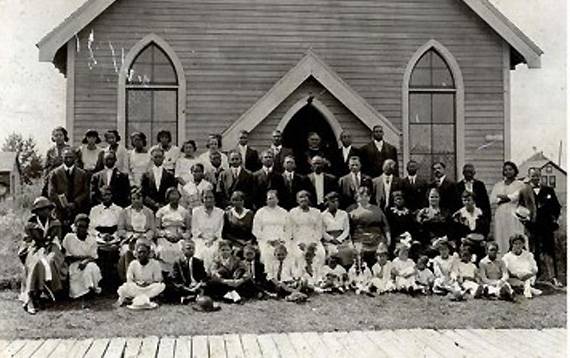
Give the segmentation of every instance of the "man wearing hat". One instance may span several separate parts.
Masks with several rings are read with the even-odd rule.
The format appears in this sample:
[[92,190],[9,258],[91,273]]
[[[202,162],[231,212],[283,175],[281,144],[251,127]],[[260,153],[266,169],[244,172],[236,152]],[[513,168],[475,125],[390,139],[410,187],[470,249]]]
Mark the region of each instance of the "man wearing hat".
[[116,153],[113,151],[108,151],[103,154],[104,168],[93,175],[91,179],[90,192],[91,205],[94,206],[102,202],[101,188],[105,186],[110,188],[112,195],[112,202],[123,208],[127,207],[130,203],[129,197],[130,189],[130,184],[128,176],[126,173],[122,173],[115,165],[117,161]]
[[48,181],[48,197],[56,205],[56,215],[63,225],[64,232],[71,232],[70,228],[77,213],[86,213],[88,209],[89,199],[89,178],[86,172],[75,164],[76,158],[76,152],[71,148],[63,148],[63,163],[50,173]]
[[82,141],[82,145],[79,149],[79,163],[82,168],[89,173],[93,173],[97,171],[102,168],[97,167],[98,163],[99,156],[103,149],[97,145],[102,142],[97,131],[93,129],[89,129],[86,133]]

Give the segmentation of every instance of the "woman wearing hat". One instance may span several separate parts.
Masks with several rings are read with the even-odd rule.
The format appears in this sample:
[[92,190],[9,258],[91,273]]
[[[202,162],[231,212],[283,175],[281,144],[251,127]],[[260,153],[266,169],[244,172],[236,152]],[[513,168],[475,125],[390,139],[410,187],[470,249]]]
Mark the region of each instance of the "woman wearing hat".
[[102,166],[98,167],[100,153],[104,150],[97,145],[102,142],[96,130],[91,129],[86,131],[85,135],[82,141],[82,145],[79,149],[79,162],[81,163],[81,167],[90,174],[90,175],[99,170],[102,169]]
[[525,234],[525,227],[522,221],[516,215],[516,210],[524,199],[524,194],[527,190],[527,185],[521,181],[516,179],[519,172],[517,166],[512,162],[508,161],[503,164],[503,180],[495,184],[491,193],[491,202],[497,204],[494,219],[494,239],[499,244],[499,253],[506,253],[509,249],[509,239],[513,234]]
[[146,148],[147,142],[146,135],[141,132],[133,132],[130,137],[133,149],[128,152],[128,172],[131,184],[131,186],[140,186],[143,174],[151,167],[151,159],[149,153]]

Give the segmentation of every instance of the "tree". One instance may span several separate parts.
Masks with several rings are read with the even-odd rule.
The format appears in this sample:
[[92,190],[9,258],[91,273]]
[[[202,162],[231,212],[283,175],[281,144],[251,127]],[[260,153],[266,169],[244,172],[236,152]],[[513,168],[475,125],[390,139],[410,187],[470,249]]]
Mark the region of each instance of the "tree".
[[21,134],[13,133],[6,138],[2,147],[2,151],[18,153],[18,159],[21,171],[23,181],[27,184],[32,184],[32,179],[39,178],[41,177],[43,168],[41,155],[39,154],[36,143],[33,137],[29,136],[26,140]]

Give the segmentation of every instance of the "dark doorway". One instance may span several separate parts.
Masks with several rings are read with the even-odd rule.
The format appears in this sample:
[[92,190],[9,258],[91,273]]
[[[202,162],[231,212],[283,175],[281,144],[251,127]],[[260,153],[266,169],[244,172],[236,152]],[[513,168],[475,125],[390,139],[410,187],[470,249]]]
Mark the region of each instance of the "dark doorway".
[[284,147],[285,146],[293,149],[297,164],[300,170],[304,166],[301,162],[305,156],[305,152],[307,149],[307,142],[308,134],[312,132],[318,133],[321,138],[321,148],[326,153],[332,153],[337,147],[337,139],[333,130],[326,119],[318,109],[309,102],[295,114],[284,129],[282,135]]

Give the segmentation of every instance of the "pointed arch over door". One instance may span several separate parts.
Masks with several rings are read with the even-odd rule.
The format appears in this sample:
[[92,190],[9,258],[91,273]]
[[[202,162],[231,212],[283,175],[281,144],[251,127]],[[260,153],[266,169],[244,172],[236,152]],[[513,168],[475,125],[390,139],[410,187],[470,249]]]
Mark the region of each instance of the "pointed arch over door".
[[174,143],[182,144],[185,139],[186,81],[182,65],[173,49],[161,38],[155,34],[149,34],[133,46],[125,58],[119,73],[118,94],[117,130],[127,138],[133,131],[141,131],[147,136],[149,144],[156,141],[156,134],[161,130],[170,130]]
[[409,61],[404,74],[402,94],[403,116],[403,154],[404,164],[413,159],[420,163],[421,174],[431,176],[431,164],[436,161],[442,161],[447,164],[448,174],[454,177],[459,177],[464,160],[465,153],[464,126],[464,87],[462,74],[458,64],[451,52],[440,43],[432,39],[418,49]]

